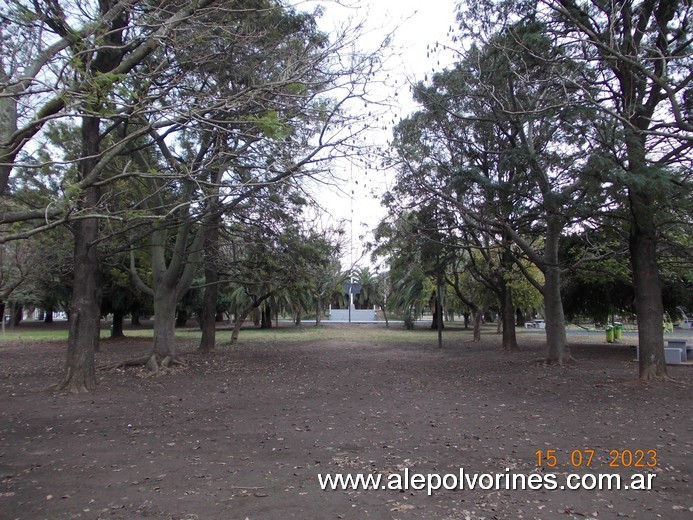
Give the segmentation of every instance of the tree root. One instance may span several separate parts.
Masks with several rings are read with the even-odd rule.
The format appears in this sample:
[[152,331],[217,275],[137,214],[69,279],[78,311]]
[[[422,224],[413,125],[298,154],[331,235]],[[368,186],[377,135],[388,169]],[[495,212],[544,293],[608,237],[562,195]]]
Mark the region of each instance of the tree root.
[[689,386],[689,384],[685,382],[671,377],[667,375],[663,376],[658,376],[647,375],[640,377],[634,381],[628,382],[628,386],[639,386],[643,385],[663,383],[668,384],[666,383],[674,384],[678,386],[685,387]]
[[188,367],[187,363],[175,357],[169,355],[163,356],[157,353],[153,353],[147,356],[101,365],[96,368],[99,370],[111,370],[124,369],[128,367],[146,367],[150,373],[157,373],[162,369],[171,368],[175,366]]
[[552,366],[566,366],[578,364],[578,360],[571,355],[568,355],[560,359],[538,358],[534,361],[535,366],[541,366],[545,367]]
[[51,392],[64,392],[70,394],[86,394],[91,393],[96,389],[97,383],[94,372],[92,372],[88,375],[83,375],[76,378],[71,369],[68,369],[63,379],[58,383],[47,387],[43,390]]

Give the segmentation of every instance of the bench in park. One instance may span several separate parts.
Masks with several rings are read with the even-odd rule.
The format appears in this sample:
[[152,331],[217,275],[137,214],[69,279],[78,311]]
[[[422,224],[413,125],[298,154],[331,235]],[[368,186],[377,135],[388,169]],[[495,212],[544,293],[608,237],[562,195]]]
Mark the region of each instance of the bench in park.
[[688,346],[686,339],[671,339],[667,341],[667,345],[664,350],[665,354],[665,362],[668,364],[679,364],[689,362],[693,362],[693,346]]

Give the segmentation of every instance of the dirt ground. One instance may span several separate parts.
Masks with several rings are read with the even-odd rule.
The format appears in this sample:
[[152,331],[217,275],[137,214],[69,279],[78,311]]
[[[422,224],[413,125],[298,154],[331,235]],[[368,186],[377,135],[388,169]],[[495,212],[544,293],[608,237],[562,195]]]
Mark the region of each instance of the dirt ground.
[[[574,337],[572,348],[580,363],[569,367],[541,367],[532,363],[542,352],[541,335],[523,334],[521,353],[500,353],[498,336],[489,336],[480,344],[462,343],[437,349],[433,333],[429,343],[317,341],[261,344],[222,349],[208,357],[188,352],[189,367],[148,378],[139,370],[100,372],[98,392],[87,396],[69,396],[38,390],[59,379],[65,352],[64,343],[0,344],[0,519],[9,519],[320,519],[678,519],[693,519],[693,390],[693,367],[669,367],[677,383],[635,385],[634,349],[624,345],[591,344]],[[652,490],[469,490],[391,490],[320,490],[318,474],[334,473],[388,475],[411,473],[459,474],[461,467],[465,473],[556,474],[559,481],[566,473],[618,473],[628,480],[633,473],[655,473]],[[609,468],[610,450],[656,450],[657,466]],[[105,342],[96,360],[102,362],[143,354],[148,347],[140,341]],[[537,468],[537,450],[556,455],[557,467]],[[594,449],[591,468],[571,468],[571,457],[585,456]]]

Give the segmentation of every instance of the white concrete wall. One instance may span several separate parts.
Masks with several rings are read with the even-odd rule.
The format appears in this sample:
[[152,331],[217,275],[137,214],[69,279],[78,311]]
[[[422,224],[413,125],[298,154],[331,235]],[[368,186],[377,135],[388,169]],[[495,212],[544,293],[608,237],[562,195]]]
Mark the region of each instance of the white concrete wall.
[[[351,322],[367,321],[368,322],[376,320],[376,311],[371,309],[351,309]],[[349,309],[331,309],[329,319],[331,321],[342,321],[349,322]]]

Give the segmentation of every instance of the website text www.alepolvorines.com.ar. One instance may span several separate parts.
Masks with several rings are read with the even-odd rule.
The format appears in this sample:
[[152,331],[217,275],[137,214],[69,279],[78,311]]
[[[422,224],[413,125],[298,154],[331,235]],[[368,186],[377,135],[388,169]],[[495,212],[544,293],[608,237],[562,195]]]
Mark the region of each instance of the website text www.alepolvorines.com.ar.
[[503,472],[493,473],[469,473],[462,468],[456,473],[415,473],[406,468],[402,473],[383,474],[379,473],[357,474],[346,473],[318,474],[319,487],[324,491],[351,490],[426,491],[428,495],[441,490],[581,490],[651,490],[656,473],[637,473],[627,476],[611,473],[515,473],[507,469]]

